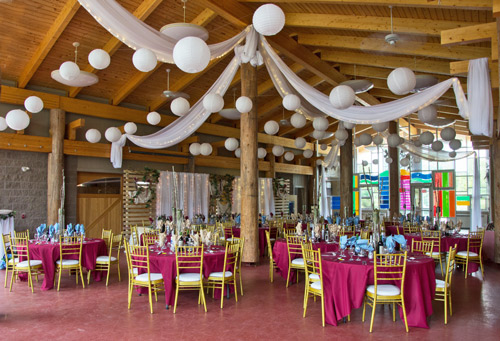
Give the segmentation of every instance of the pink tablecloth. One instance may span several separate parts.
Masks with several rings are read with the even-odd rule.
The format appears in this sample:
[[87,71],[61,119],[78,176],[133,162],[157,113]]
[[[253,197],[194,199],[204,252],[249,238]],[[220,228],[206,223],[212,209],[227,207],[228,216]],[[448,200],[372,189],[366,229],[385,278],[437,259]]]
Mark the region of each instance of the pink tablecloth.
[[[53,288],[54,284],[54,278],[56,266],[56,261],[59,260],[60,252],[59,243],[40,244],[30,243],[29,248],[30,258],[34,260],[41,260],[44,273],[44,279],[40,290],[49,290]],[[100,239],[94,239],[92,240],[87,240],[83,243],[82,250],[82,266],[87,269],[94,270],[95,268],[97,256],[107,255],[107,249],[104,240]],[[95,281],[100,281],[102,275],[101,271],[93,272]],[[77,259],[77,255],[69,257],[67,259]]]
[[[258,228],[259,236],[259,248],[260,256],[263,257],[265,253],[266,244],[267,242],[266,240],[265,231],[269,231],[269,227],[260,227],[262,228]],[[232,232],[233,236],[239,238],[241,233],[241,228],[237,227],[232,227]]]
[[[398,233],[398,226],[391,225],[387,226],[386,224],[385,228],[385,232],[386,236],[397,235]],[[402,226],[401,229],[401,234],[403,231]]]
[[[364,257],[359,261],[341,261],[336,257],[329,255],[323,255],[323,280],[325,300],[325,319],[328,324],[337,325],[337,321],[350,314],[352,310],[362,307],[366,286],[373,284],[374,272],[373,262]],[[404,290],[404,294],[408,325],[414,327],[428,328],[427,317],[433,314],[432,305],[435,289],[435,266],[432,258],[420,255],[409,254],[417,259],[407,261],[407,266]],[[399,314],[402,320],[402,309]],[[364,260],[367,265],[362,265]]]

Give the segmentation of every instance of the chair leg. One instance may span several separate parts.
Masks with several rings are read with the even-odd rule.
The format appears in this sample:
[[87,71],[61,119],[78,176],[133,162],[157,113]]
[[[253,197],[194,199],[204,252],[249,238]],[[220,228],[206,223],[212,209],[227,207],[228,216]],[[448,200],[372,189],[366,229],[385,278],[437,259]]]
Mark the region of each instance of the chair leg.
[[307,308],[309,295],[306,287],[306,294],[304,300],[303,312],[303,316],[305,319]]
[[442,256],[440,253],[439,258],[439,260],[441,272],[441,276],[444,276],[444,274],[442,262]]
[[221,309],[223,309],[224,296],[224,292],[225,284],[223,280],[221,288]]
[[372,303],[373,304],[372,307],[372,312],[371,317],[370,328],[369,332],[371,333],[373,329],[373,325],[375,312],[376,304],[376,299],[374,299]]
[[59,268],[58,284],[57,291],[61,290],[60,289],[60,285],[62,272],[62,268]]
[[[8,263],[7,263],[5,275],[4,288],[6,288],[7,287],[8,277],[9,266]],[[8,262],[8,259],[7,260]]]
[[480,261],[480,263],[481,271],[483,279],[484,279],[484,272],[483,265],[481,257],[479,261]]
[[324,295],[322,292],[321,299],[322,316],[322,326],[325,327],[325,314],[324,299]]
[[15,276],[16,276],[16,272],[17,271],[13,270],[11,277],[10,287],[9,292],[13,291],[12,290],[12,288]]
[[289,283],[290,272],[291,270],[290,265],[289,263],[288,272],[286,286],[288,289]]
[[87,284],[90,285],[90,282],[91,272],[93,270],[89,269],[88,269],[87,276]]
[[404,300],[404,298],[402,298],[401,302],[403,313],[404,321],[407,334],[409,332],[407,318],[405,305]]
[[396,320],[396,304],[397,303],[393,302],[392,311],[393,309],[393,322],[397,321]]
[[106,284],[107,287],[108,285],[110,272],[111,268],[110,264],[108,264],[107,269]]
[[233,279],[233,283],[235,294],[235,299],[236,303],[238,301],[237,294],[237,287],[236,278]]
[[[83,276],[83,270],[81,266],[80,267],[78,271],[79,271],[79,272],[82,284],[82,287],[85,288],[85,286]],[[76,273],[76,277],[78,278],[78,273]]]
[[449,315],[452,316],[452,300],[451,291],[448,292],[449,308]]
[[149,283],[148,291],[148,295],[150,307],[150,313],[153,314],[152,296],[152,292],[151,283]]
[[467,278],[468,272],[468,262],[469,264],[468,259],[466,259],[465,275],[465,278]]
[[444,299],[444,324],[447,324],[447,311],[448,303],[447,301],[448,297],[446,289],[445,288]]
[[155,300],[156,303],[158,301],[157,294],[157,288],[155,284],[154,288]]
[[28,274],[28,283],[31,288],[32,293],[34,293],[33,283],[33,279],[30,271]]
[[363,306],[362,321],[363,323],[365,320],[366,305],[367,299],[365,295],[363,302]]
[[121,282],[121,278],[120,265],[118,261],[117,266],[118,274],[119,282]]
[[243,296],[243,291],[242,278],[242,274],[243,273],[239,272],[239,276],[240,286],[241,296]]
[[178,297],[179,288],[177,282],[176,285],[177,283],[176,288],[175,296],[174,305],[174,309],[173,313],[175,314],[176,313],[176,309]]
[[130,284],[128,288],[128,309],[130,309],[131,305],[132,294],[133,288],[132,282],[130,280],[129,278],[129,280]]

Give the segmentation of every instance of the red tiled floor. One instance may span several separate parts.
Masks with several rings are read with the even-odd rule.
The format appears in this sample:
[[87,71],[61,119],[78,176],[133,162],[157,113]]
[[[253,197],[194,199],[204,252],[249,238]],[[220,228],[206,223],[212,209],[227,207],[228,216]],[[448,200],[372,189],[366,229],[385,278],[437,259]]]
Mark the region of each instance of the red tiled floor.
[[[268,281],[268,265],[244,268],[244,296],[236,303],[233,296],[225,301],[224,310],[220,309],[218,300],[207,299],[207,314],[197,303],[197,293],[181,292],[177,313],[165,309],[164,296],[160,294],[159,301],[154,304],[154,314],[150,315],[147,297],[134,295],[131,310],[127,310],[127,285],[125,280],[118,284],[116,272],[111,273],[110,286],[106,288],[104,282],[93,283],[85,289],[76,286],[73,278],[65,276],[59,292],[53,290],[45,292],[40,291],[40,284],[35,283],[35,293],[31,294],[26,283],[16,282],[11,293],[6,289],[0,287],[0,340],[18,340],[36,337],[53,340],[59,339],[114,340],[122,339],[152,340],[161,337],[179,340],[188,340],[192,339],[213,340],[285,339],[289,340],[348,339],[386,340],[399,338],[446,340],[489,340],[498,339],[500,320],[500,265],[488,264],[485,269],[486,275],[484,283],[477,278],[464,279],[462,271],[457,271],[453,281],[453,314],[446,327],[443,323],[443,310],[441,302],[434,302],[434,313],[430,321],[430,329],[411,328],[407,335],[400,320],[393,324],[390,309],[377,308],[374,332],[369,334],[369,322],[361,322],[362,309],[356,310],[351,316],[351,322],[337,327],[331,326],[321,327],[321,311],[319,303],[310,301],[307,318],[302,317],[303,282],[286,289],[284,280],[277,275],[273,284]],[[0,270],[0,282],[3,286],[5,272]],[[126,274],[126,265],[122,264],[122,275]]]

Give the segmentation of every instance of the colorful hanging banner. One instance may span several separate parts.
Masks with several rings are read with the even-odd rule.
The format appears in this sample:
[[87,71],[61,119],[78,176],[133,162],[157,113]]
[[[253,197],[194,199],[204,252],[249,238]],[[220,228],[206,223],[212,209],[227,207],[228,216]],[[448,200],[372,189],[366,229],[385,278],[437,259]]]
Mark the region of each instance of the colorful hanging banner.
[[411,209],[411,198],[410,175],[409,171],[405,170],[406,169],[401,169],[400,174],[400,210],[403,211],[410,211]]
[[389,180],[389,171],[387,170],[380,174],[379,192],[380,204],[380,209],[389,209],[389,199],[390,195]]

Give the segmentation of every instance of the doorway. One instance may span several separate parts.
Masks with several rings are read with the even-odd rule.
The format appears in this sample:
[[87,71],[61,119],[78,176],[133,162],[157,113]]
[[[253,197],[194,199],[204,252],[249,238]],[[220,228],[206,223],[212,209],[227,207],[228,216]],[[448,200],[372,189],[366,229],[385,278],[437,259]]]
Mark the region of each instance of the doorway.
[[411,184],[411,197],[413,200],[412,205],[414,209],[415,215],[418,215],[422,217],[428,217],[432,218],[433,214],[432,213],[433,205],[432,184]]

